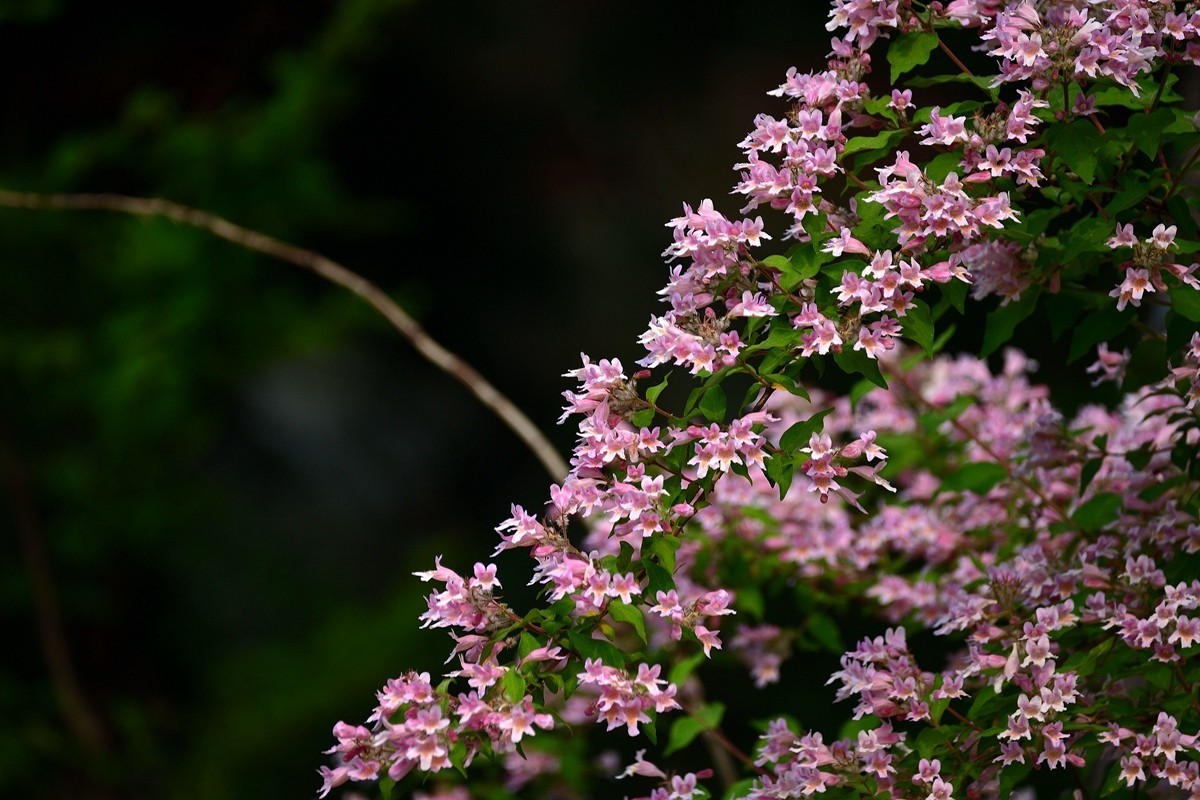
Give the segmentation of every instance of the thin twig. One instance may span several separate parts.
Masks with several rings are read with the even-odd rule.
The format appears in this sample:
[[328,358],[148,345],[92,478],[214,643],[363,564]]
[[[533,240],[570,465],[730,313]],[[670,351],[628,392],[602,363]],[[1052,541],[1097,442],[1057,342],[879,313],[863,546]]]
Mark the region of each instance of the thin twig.
[[109,750],[109,735],[101,716],[92,705],[83,689],[73,664],[48,551],[34,502],[27,472],[5,427],[0,423],[0,469],[9,499],[10,511],[29,578],[39,642],[59,709],[73,735],[83,748],[95,755]]
[[953,62],[960,70],[964,74],[969,77],[974,78],[974,74],[943,41],[939,35],[937,41],[938,46]]
[[321,277],[354,293],[382,314],[426,360],[464,385],[485,406],[498,416],[529,448],[555,480],[562,480],[569,468],[551,443],[520,409],[465,361],[435,341],[423,327],[377,286],[344,266],[316,252],[284,242],[257,231],[242,227],[210,213],[162,199],[132,197],[113,194],[41,194],[0,189],[0,205],[15,208],[57,210],[105,210],[146,217],[161,216],[181,224],[201,229],[246,248],[312,271]]

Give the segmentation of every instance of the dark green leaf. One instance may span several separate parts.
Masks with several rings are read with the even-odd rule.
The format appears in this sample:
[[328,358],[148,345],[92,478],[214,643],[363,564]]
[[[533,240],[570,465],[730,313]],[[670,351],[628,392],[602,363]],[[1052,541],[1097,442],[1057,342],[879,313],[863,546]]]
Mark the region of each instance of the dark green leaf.
[[644,546],[645,552],[656,557],[659,564],[670,573],[674,572],[676,565],[675,555],[680,543],[678,538],[670,534],[660,532],[653,535]]
[[1036,307],[1038,296],[1037,289],[1027,291],[1019,300],[1009,302],[988,314],[983,344],[979,355],[985,357],[990,355],[1010,340],[1018,324],[1028,317]]
[[724,421],[727,410],[727,400],[724,390],[719,386],[713,386],[702,395],[699,405],[699,409],[708,421],[720,423]]
[[836,624],[831,618],[818,612],[813,612],[808,618],[806,632],[823,647],[830,652],[839,655],[845,652],[845,647]]
[[1093,296],[1084,292],[1065,290],[1056,294],[1047,294],[1043,296],[1042,300],[1050,325],[1052,338],[1057,341],[1065,331],[1070,329],[1081,315],[1087,310]]
[[1106,206],[1106,210],[1110,217],[1114,216],[1125,210],[1132,208],[1142,202],[1154,185],[1143,173],[1140,180],[1131,181],[1118,192]]
[[526,681],[519,671],[515,669],[508,669],[501,678],[499,684],[505,698],[509,703],[518,703],[525,697],[526,691]]
[[950,74],[927,76],[913,76],[905,79],[905,87],[922,88],[950,83],[965,83],[975,86],[994,99],[998,90],[990,85],[990,79],[985,76],[976,76],[963,73],[954,73]]
[[916,739],[915,748],[919,756],[923,758],[932,758],[941,753],[945,753],[947,749],[947,743],[957,734],[957,729],[951,726],[943,726],[941,727],[928,727],[921,731]]
[[797,250],[791,257],[775,254],[762,259],[762,263],[776,269],[780,272],[780,285],[786,290],[793,290],[804,280],[816,274],[819,270],[821,256],[828,258],[829,254],[823,253],[811,245],[807,245]]
[[948,176],[951,171],[961,172],[961,163],[962,157],[959,151],[938,154],[925,166],[925,174],[932,181],[940,183]]
[[891,150],[904,136],[904,130],[888,130],[873,136],[856,136],[847,140],[842,156],[846,157],[858,152],[877,150]]
[[1072,515],[1075,520],[1084,531],[1092,532],[1116,520],[1122,506],[1122,500],[1119,495],[1112,493],[1102,493],[1092,498],[1077,509]]
[[646,399],[651,403],[656,403],[658,398],[665,389],[667,388],[670,375],[669,373],[660,383],[652,387],[646,391]]
[[671,573],[658,564],[645,560],[644,559],[643,563],[647,573],[648,583],[647,591],[649,596],[652,597],[659,591],[667,592],[675,588],[675,585]]
[[674,664],[669,671],[667,678],[671,684],[678,685],[684,682],[706,658],[703,653],[698,653]]
[[999,798],[1010,798],[1014,796],[1013,791],[1029,774],[1032,768],[1029,763],[1014,763],[1002,768],[1000,774],[1000,789]]
[[1177,286],[1171,288],[1169,294],[1173,310],[1184,317],[1194,322],[1200,322],[1200,291],[1187,286]]
[[1099,217],[1090,217],[1073,224],[1065,241],[1064,251],[1060,259],[1060,263],[1073,260],[1083,253],[1094,252],[1108,252],[1107,239],[1113,234],[1113,222]]
[[1049,129],[1046,135],[1047,141],[1058,153],[1063,161],[1080,179],[1084,184],[1091,185],[1094,179],[1099,156],[1103,141],[1098,131],[1090,121],[1077,120],[1065,126],[1056,126]]
[[902,34],[895,38],[890,44],[887,55],[888,61],[891,67],[890,82],[895,84],[900,75],[926,63],[932,53],[938,46],[938,36],[934,33],[922,31],[915,31]]
[[765,612],[765,602],[761,591],[755,584],[749,584],[738,589],[736,594],[738,610],[746,613],[758,620],[762,619]]
[[686,747],[702,732],[706,729],[702,722],[691,717],[683,717],[675,720],[672,725],[667,745],[663,752],[663,756],[668,756]]
[[754,785],[756,779],[750,778],[746,778],[732,783],[721,800],[735,800],[747,796]]
[[901,326],[905,336],[923,348],[927,355],[933,355],[934,325],[928,305],[917,298],[901,320]]
[[1105,308],[1088,315],[1074,330],[1068,356],[1067,363],[1073,362],[1092,350],[1098,343],[1110,341],[1130,324],[1134,317],[1133,312],[1128,309],[1124,312],[1118,311],[1114,308]]
[[1186,475],[1176,475],[1175,477],[1156,483],[1138,493],[1140,499],[1147,502],[1153,502],[1169,491],[1173,488],[1187,481]]
[[1198,236],[1198,228],[1192,214],[1192,209],[1187,199],[1180,193],[1175,193],[1167,202],[1167,208],[1171,215],[1171,221],[1175,223],[1182,238],[1193,239]]
[[614,621],[625,623],[631,625],[641,640],[646,643],[647,637],[643,613],[640,608],[634,605],[628,605],[618,600],[613,600],[609,605],[608,610]]
[[841,352],[834,354],[834,360],[843,371],[848,374],[859,374],[881,388],[888,389],[887,384],[880,371],[878,363],[867,355],[864,350],[854,350],[847,344]]
[[610,642],[605,640],[593,639],[587,631],[576,628],[567,629],[567,636],[570,647],[584,659],[598,659],[607,666],[625,667],[626,654]]
[[823,430],[823,420],[835,410],[831,407],[819,412],[802,421],[796,423],[789,427],[780,438],[779,443],[780,449],[786,452],[791,452],[802,446],[807,444],[813,433]]
[[693,741],[695,737],[704,731],[713,729],[719,725],[726,707],[721,703],[712,703],[702,707],[691,716],[677,719],[673,724],[667,747],[662,755],[667,756],[685,747]]
[[1148,114],[1144,113],[1131,115],[1126,128],[1126,134],[1146,156],[1152,158],[1157,154],[1159,147],[1159,141],[1163,131],[1174,119],[1174,114],[1172,110],[1164,108],[1159,108]]
[[790,487],[794,474],[795,465],[791,458],[784,455],[771,455],[765,461],[765,469],[768,480],[778,488],[781,500],[786,496]]
[[1081,470],[1079,492],[1080,497],[1084,493],[1097,473],[1103,461],[1103,458],[1096,458],[1086,461]]

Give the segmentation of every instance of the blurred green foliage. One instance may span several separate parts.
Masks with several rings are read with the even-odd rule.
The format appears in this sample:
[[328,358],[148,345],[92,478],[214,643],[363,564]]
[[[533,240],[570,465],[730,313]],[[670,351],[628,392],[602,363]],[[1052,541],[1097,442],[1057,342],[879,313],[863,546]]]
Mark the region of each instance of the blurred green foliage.
[[[225,450],[245,458],[234,424],[238,388],[263,365],[387,341],[392,333],[356,300],[298,272],[171,223],[86,214],[8,212],[0,214],[7,297],[0,323],[0,448],[11,477],[0,497],[0,528],[12,528],[23,506],[34,510],[33,534],[47,550],[74,669],[105,730],[105,746],[91,750],[72,736],[48,678],[37,632],[28,554],[8,535],[0,565],[0,614],[7,637],[0,672],[0,797],[253,797],[310,795],[329,727],[342,713],[370,704],[370,690],[395,669],[422,603],[412,592],[352,585],[355,563],[333,560],[330,578],[348,583],[343,594],[305,590],[323,565],[321,548],[338,549],[341,541],[309,542],[301,532],[294,549],[253,529],[260,485],[231,490],[231,482],[255,470],[255,464],[229,466]],[[184,107],[178,93],[150,83],[133,91],[112,123],[68,132],[5,159],[4,184],[39,190],[114,190],[179,199],[288,239],[322,247],[367,240],[404,223],[403,203],[355,200],[340,188],[324,136],[355,101],[354,72],[382,46],[381,38],[404,1],[353,0],[339,4],[293,47],[268,56],[269,83],[260,96],[238,96],[206,115]],[[6,3],[0,22],[31,26],[70,23],[64,3]],[[402,562],[382,573],[390,579],[405,567]],[[429,547],[414,546],[423,562]]]

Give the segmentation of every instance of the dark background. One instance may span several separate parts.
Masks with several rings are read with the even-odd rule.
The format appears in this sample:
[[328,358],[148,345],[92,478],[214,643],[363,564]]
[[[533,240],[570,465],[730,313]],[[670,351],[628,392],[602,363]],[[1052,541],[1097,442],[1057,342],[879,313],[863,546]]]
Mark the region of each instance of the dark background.
[[[311,797],[334,721],[364,719],[383,680],[412,667],[437,670],[449,643],[443,633],[417,632],[423,585],[409,575],[442,552],[457,569],[486,558],[510,501],[540,509],[550,478],[512,434],[353,297],[308,274],[170,223],[97,213],[0,210],[0,252],[5,296],[0,313],[0,627],[0,797]],[[811,70],[827,52],[823,5],[777,1],[756,4],[410,0],[142,2],[7,0],[0,5],[0,177],[7,188],[37,191],[108,191],[167,197],[328,254],[379,283],[425,324],[436,338],[471,361],[568,452],[573,431],[553,426],[579,352],[632,362],[664,276],[665,221],[707,196],[732,215],[737,146],[759,111],[781,114],[784,104],[765,95],[792,65]],[[61,626],[67,649],[54,675],[45,642]],[[74,672],[83,699],[62,698]]]

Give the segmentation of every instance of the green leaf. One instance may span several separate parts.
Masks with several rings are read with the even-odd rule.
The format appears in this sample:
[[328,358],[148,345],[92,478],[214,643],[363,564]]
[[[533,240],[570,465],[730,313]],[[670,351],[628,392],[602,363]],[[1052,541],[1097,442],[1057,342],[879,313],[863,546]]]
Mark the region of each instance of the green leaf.
[[962,154],[958,151],[953,151],[936,155],[925,167],[924,172],[929,179],[940,184],[952,171],[961,172]]
[[660,383],[652,387],[646,391],[646,400],[651,403],[656,403],[658,398],[665,389],[667,388],[670,375],[669,373]]
[[886,381],[883,377],[877,362],[866,354],[865,350],[853,350],[848,344],[838,353],[834,354],[834,360],[843,371],[848,374],[859,374],[881,388],[888,389]]
[[1102,493],[1092,498],[1077,509],[1071,516],[1085,532],[1093,532],[1116,520],[1122,506],[1122,499],[1119,495],[1112,493]]
[[938,36],[934,33],[922,31],[915,31],[899,35],[891,42],[887,55],[888,61],[891,66],[890,82],[895,84],[900,75],[926,63],[932,53],[938,46]]
[[586,659],[598,659],[607,666],[625,667],[626,654],[609,641],[593,639],[588,632],[577,628],[567,629],[567,637],[571,648],[582,657]]
[[1013,792],[1019,784],[1023,780],[1030,774],[1032,768],[1029,763],[1014,763],[1002,768],[1000,773],[999,798],[1009,798],[1013,796]]
[[720,703],[712,703],[702,707],[692,716],[680,718],[673,723],[667,746],[663,753],[665,757],[682,749],[692,742],[696,736],[704,731],[713,729],[719,725],[726,707]]
[[703,653],[698,653],[674,664],[669,671],[667,678],[668,682],[675,685],[678,685],[684,682],[706,658]]
[[645,560],[643,562],[647,574],[648,582],[647,593],[652,597],[659,591],[668,592],[676,587],[671,573],[658,564]]
[[990,86],[990,77],[969,75],[963,73],[955,73],[942,75],[924,76],[911,76],[904,81],[906,87],[923,88],[951,83],[965,83],[975,86],[993,99],[997,96],[998,88]]
[[1113,224],[1111,220],[1106,220],[1099,217],[1089,217],[1072,225],[1064,247],[1064,252],[1059,258],[1060,263],[1073,260],[1083,253],[1094,252],[1109,252],[1107,240],[1113,233]]
[[1084,292],[1065,290],[1055,294],[1048,294],[1043,297],[1042,302],[1050,324],[1052,340],[1057,341],[1065,331],[1069,330],[1083,313],[1087,310],[1093,295]]
[[904,130],[887,130],[873,136],[856,136],[849,139],[846,143],[842,154],[843,158],[858,152],[885,149],[890,150],[904,137]]
[[1086,461],[1081,470],[1080,479],[1079,494],[1081,497],[1099,470],[1103,462],[1103,457],[1099,457]]
[[[1177,475],[1174,477],[1158,483],[1154,484],[1138,493],[1138,497],[1146,502],[1152,503],[1158,499],[1167,492],[1176,487],[1186,482],[1188,479],[1186,475]],[[741,593],[739,589],[739,599]]]
[[519,639],[518,646],[518,656],[522,659],[534,650],[542,646],[542,643],[531,634],[527,632],[522,632]]
[[905,336],[920,346],[929,355],[933,354],[934,325],[929,306],[921,300],[915,299],[911,308],[907,309],[905,315],[901,320],[901,326]]
[[930,718],[933,724],[939,724],[944,713],[951,703],[951,698],[944,697],[932,702],[929,707]]
[[875,729],[879,727],[881,723],[880,719],[873,715],[868,714],[858,719],[850,719],[845,721],[838,730],[837,739],[853,739],[857,738],[858,733]]
[[1161,107],[1148,114],[1143,113],[1131,115],[1126,128],[1126,132],[1129,137],[1147,157],[1154,158],[1158,151],[1160,138],[1164,130],[1174,119],[1174,114],[1172,110]]
[[1194,322],[1200,322],[1200,291],[1187,286],[1177,286],[1171,288],[1169,293],[1173,310],[1178,314]]
[[698,408],[707,420],[719,423],[724,421],[727,410],[727,399],[723,388],[719,386],[713,386],[702,395]]
[[781,500],[787,495],[794,475],[795,463],[785,455],[771,455],[765,461],[765,469],[768,480],[778,488]]
[[832,413],[834,409],[830,407],[819,412],[802,421],[796,423],[789,427],[780,438],[779,445],[780,449],[786,452],[792,452],[807,443],[813,434],[822,430],[825,417]]
[[754,785],[756,779],[750,778],[745,778],[731,784],[721,800],[735,800],[747,796]]
[[1046,135],[1047,141],[1058,153],[1067,166],[1077,175],[1084,184],[1091,185],[1094,180],[1100,151],[1103,145],[1103,139],[1091,122],[1083,120],[1078,120],[1066,126],[1055,126],[1049,129]]
[[673,574],[676,567],[676,561],[675,554],[680,545],[679,539],[672,535],[660,532],[651,536],[645,547],[646,552],[656,557],[658,562],[664,569]]
[[1028,317],[1036,307],[1039,292],[1035,289],[1029,291],[1021,298],[1000,307],[988,314],[983,344],[979,355],[985,357],[989,356],[1005,343],[1010,340],[1018,324]]
[[1104,798],[1125,790],[1127,786],[1122,776],[1122,765],[1118,762],[1112,764],[1108,771],[1107,776],[1099,791],[1099,797]]
[[641,640],[647,642],[647,637],[643,612],[638,606],[626,604],[618,600],[614,600],[608,605],[608,610],[614,621],[625,623],[631,625]]
[[526,691],[526,681],[519,671],[515,669],[508,669],[504,674],[500,680],[499,685],[506,700],[511,703],[518,703],[525,697]]
[[668,756],[688,746],[700,733],[706,729],[701,722],[690,717],[683,717],[675,720],[672,725],[666,748],[663,752],[663,756]]
[[958,732],[954,726],[943,726],[941,727],[929,727],[922,730],[916,739],[915,748],[919,756],[923,758],[931,758],[940,753],[944,753],[948,749],[946,745]]
[[1121,212],[1137,205],[1148,195],[1154,184],[1146,175],[1139,173],[1141,180],[1130,180],[1126,186],[1124,179],[1122,188],[1109,202],[1105,208],[1110,217],[1114,217]]
[[967,284],[958,280],[954,280],[949,283],[942,286],[941,290],[943,298],[947,301],[961,314],[965,313],[965,302],[969,289]]
[[749,584],[738,589],[736,595],[736,603],[739,610],[748,614],[758,620],[762,619],[765,612],[765,602],[761,591],[755,584]]
[[961,491],[967,490],[980,494],[984,494],[1006,477],[1008,473],[1003,467],[998,464],[990,462],[976,462],[963,465],[948,475],[942,482],[942,488],[946,490]]
[[1089,315],[1075,327],[1066,363],[1072,363],[1093,349],[1098,343],[1110,341],[1130,324],[1135,316],[1129,308],[1124,312],[1111,308],[1104,308]]
[[1195,239],[1200,231],[1192,215],[1192,208],[1188,199],[1184,197],[1183,193],[1177,192],[1168,199],[1166,205],[1171,217],[1171,221],[1175,223],[1182,238],[1187,239]]
[[829,616],[815,612],[809,615],[807,622],[806,632],[823,647],[830,652],[839,655],[845,652],[845,647],[836,623]]
[[793,290],[803,281],[816,275],[822,265],[832,258],[832,254],[824,252],[813,244],[807,243],[793,248],[786,256],[775,254],[762,259],[762,263],[776,269],[781,273],[780,284],[786,290]]

